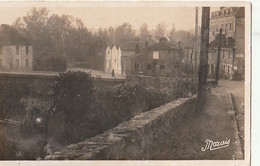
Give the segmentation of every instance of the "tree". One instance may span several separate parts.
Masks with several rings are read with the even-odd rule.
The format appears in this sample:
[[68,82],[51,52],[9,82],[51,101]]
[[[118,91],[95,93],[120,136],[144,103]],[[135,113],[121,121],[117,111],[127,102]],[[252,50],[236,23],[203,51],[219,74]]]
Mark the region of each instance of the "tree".
[[123,43],[124,43],[134,39],[135,37],[135,32],[132,27],[132,25],[128,23],[125,23],[115,28],[113,32],[112,28],[110,32],[112,33],[112,34],[114,41],[112,42],[120,43],[118,44]]
[[169,36],[170,41],[173,41],[171,42],[175,41],[174,36],[176,31],[175,24],[174,25],[173,23],[172,28],[170,32],[168,38]]
[[155,36],[160,37],[164,37],[166,32],[167,26],[165,22],[161,22],[156,26],[155,35]]
[[139,35],[141,39],[144,39],[150,34],[148,30],[148,25],[145,23],[143,23],[140,28],[140,34]]

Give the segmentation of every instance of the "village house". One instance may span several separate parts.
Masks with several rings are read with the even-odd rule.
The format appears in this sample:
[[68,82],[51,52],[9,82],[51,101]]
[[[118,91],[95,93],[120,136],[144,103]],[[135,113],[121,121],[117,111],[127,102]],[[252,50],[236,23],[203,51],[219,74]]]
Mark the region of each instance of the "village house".
[[[116,74],[142,74],[141,65],[143,58],[143,51],[145,47],[145,41],[139,40],[133,40],[135,41],[130,41],[119,45],[117,44],[108,45],[106,49],[105,60],[105,73],[111,73],[113,69],[115,73]],[[155,43],[151,38],[147,38],[146,41],[150,45]]]
[[145,48],[143,62],[143,71],[144,75],[155,76],[180,76],[181,74],[182,53],[182,49],[176,46],[171,43],[165,38],[160,38],[159,42]]
[[111,44],[113,45],[108,45],[106,49],[105,58],[105,65],[104,70],[105,68],[105,73],[112,73],[113,69],[115,74],[121,74],[122,72],[121,66],[121,62],[122,52],[120,46],[117,44]]
[[211,12],[209,40],[210,41],[209,56],[209,75],[212,76],[215,74],[216,60],[217,53],[218,41],[217,37],[221,27],[223,36],[222,37],[221,55],[220,62],[220,77],[225,78],[233,79],[235,75],[239,75],[242,77],[244,76],[245,66],[245,55],[244,51],[245,51],[244,45],[245,41],[245,34],[244,19],[245,15],[244,11],[244,7],[222,7],[217,11]]
[[[219,73],[221,78],[225,78],[232,79],[232,78],[234,74],[233,68],[234,64],[234,50],[235,42],[233,38],[231,37],[226,38],[226,36],[224,35],[222,35],[222,40],[220,54],[220,62]],[[208,74],[208,75],[213,78],[215,78],[216,69],[218,50],[218,42],[216,39],[209,44],[208,65],[209,63]]]
[[12,27],[8,25],[4,24],[3,23],[0,27],[0,71],[32,71],[33,69],[33,49],[31,44],[16,30]]

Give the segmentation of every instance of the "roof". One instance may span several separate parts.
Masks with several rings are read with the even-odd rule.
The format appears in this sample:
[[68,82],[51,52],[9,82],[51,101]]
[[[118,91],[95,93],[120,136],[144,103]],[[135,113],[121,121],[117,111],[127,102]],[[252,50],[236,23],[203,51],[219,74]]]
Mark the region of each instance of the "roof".
[[0,45],[27,45],[31,45],[30,42],[29,42],[14,28],[9,25],[3,24],[1,24],[0,29]]
[[117,49],[119,48],[119,44],[115,43],[111,44],[108,44],[108,46],[111,50],[115,45]]
[[136,57],[143,56],[143,53],[139,53],[129,56],[123,56],[122,59],[127,60],[131,59]]
[[[221,47],[224,48],[234,48],[235,44],[235,42],[234,38],[230,37],[226,38],[225,35],[222,35],[222,40]],[[212,41],[209,45],[210,50],[211,49],[218,48],[218,40],[217,38],[219,37],[216,37],[216,39]]]
[[147,48],[150,50],[165,50],[174,49],[178,49],[176,46],[171,43],[167,41],[161,41],[159,42],[154,44]]

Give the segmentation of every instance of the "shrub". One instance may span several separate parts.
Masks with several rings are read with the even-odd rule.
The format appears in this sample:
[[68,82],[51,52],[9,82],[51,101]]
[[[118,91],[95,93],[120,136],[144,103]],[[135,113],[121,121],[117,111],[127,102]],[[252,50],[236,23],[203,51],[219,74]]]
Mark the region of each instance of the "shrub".
[[132,83],[123,83],[125,84],[120,84],[113,87],[105,88],[101,89],[97,91],[97,104],[96,105],[102,108],[98,108],[105,111],[103,112],[111,112],[109,113],[113,115],[113,120],[117,122],[122,121],[128,120],[132,117],[139,114],[145,110],[147,110],[146,95],[146,89],[136,84]]
[[85,133],[80,131],[85,130],[84,126],[79,126],[82,120],[84,121],[86,116],[89,116],[90,109],[94,102],[94,89],[93,80],[90,74],[84,72],[78,71],[69,71],[61,74],[56,78],[55,82],[51,85],[51,89],[49,93],[50,99],[50,107],[49,111],[52,115],[58,112],[62,112],[65,116],[65,132],[66,138],[68,142],[73,142],[78,140],[77,137]]
[[192,95],[192,94],[196,93],[197,87],[197,86],[190,81],[191,80],[179,78],[175,78],[169,82],[168,86],[163,89],[167,96],[167,100],[168,102],[174,100]]

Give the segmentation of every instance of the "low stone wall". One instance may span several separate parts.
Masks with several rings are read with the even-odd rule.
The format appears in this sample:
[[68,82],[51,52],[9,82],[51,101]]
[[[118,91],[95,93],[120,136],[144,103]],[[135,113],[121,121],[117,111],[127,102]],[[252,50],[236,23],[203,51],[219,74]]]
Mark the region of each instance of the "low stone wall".
[[153,144],[153,140],[158,137],[161,130],[169,126],[172,125],[177,127],[181,125],[182,119],[186,114],[193,111],[197,102],[197,96],[193,96],[189,98],[182,98],[171,102],[167,104],[149,111],[143,113],[135,117],[128,121],[124,122],[120,124],[114,128],[94,137],[90,138],[78,143],[69,145],[65,148],[51,156],[46,156],[45,160],[62,160],[66,159],[71,160],[95,160],[99,159],[103,160],[116,159],[142,159],[143,154],[143,150]]

